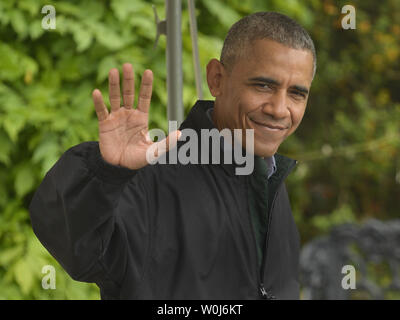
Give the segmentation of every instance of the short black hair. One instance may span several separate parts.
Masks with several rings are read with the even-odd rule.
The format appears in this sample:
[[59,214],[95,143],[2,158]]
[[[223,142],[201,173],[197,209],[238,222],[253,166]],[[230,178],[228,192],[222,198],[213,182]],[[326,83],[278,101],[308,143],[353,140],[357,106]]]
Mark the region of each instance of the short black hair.
[[237,58],[245,51],[244,49],[255,40],[264,39],[270,39],[294,49],[299,49],[308,50],[312,53],[313,59],[313,78],[316,71],[316,53],[313,41],[308,33],[302,26],[292,19],[285,15],[275,12],[257,12],[243,18],[232,25],[224,41],[220,59],[221,63],[230,70],[233,66]]

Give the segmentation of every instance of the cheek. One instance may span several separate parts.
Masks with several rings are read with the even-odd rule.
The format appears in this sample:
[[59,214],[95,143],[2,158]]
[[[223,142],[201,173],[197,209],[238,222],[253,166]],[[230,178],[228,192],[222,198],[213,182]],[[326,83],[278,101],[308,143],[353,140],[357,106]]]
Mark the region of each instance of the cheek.
[[304,115],[305,107],[301,107],[303,108],[295,109],[295,108],[291,110],[291,115],[292,127],[289,132],[289,134],[293,133],[297,128],[300,124]]
[[249,113],[256,112],[260,109],[262,105],[264,100],[260,99],[260,97],[254,94],[254,93],[247,89],[242,89],[241,92],[240,97],[238,97],[240,100],[240,112],[243,118],[244,117]]

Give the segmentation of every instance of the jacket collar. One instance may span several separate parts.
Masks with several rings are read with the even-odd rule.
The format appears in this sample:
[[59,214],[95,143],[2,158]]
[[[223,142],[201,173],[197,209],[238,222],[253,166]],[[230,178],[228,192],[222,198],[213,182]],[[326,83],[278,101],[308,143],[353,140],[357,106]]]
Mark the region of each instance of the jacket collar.
[[[207,110],[214,107],[214,101],[208,100],[197,100],[197,101],[190,111],[186,118],[179,128],[181,130],[186,128],[190,128],[196,131],[200,138],[200,129],[215,129],[215,127],[208,117],[207,114]],[[277,181],[286,179],[287,176],[295,166],[297,164],[297,160],[292,159],[283,155],[276,153],[275,158],[277,170],[270,178]],[[232,176],[236,176],[235,170],[239,165],[234,162],[234,158],[232,156],[233,164],[226,164],[221,160],[221,165],[228,174]],[[220,159],[223,160],[223,153],[221,153]]]

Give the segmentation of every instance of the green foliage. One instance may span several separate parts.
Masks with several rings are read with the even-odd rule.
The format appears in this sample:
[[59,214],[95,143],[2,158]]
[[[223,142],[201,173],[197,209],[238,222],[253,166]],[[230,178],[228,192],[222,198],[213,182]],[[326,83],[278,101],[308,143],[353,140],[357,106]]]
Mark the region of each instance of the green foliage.
[[[99,88],[108,100],[108,71],[115,66],[121,70],[123,62],[132,62],[137,78],[136,85],[138,90],[141,75],[145,69],[150,68],[154,71],[154,89],[150,117],[150,126],[167,130],[166,111],[167,94],[166,89],[165,37],[160,38],[157,49],[153,49],[156,31],[151,4],[155,4],[162,18],[165,10],[164,1],[123,0],[101,1],[61,1],[11,0],[0,3],[0,132],[0,299],[99,299],[99,291],[96,286],[73,281],[43,247],[33,233],[29,219],[28,207],[34,192],[48,170],[67,149],[84,141],[97,140],[97,122],[90,94],[94,88]],[[185,7],[182,18],[184,51],[183,55],[185,78],[184,103],[187,112],[196,100],[191,51],[191,44],[187,9]],[[210,58],[217,56],[222,46],[222,38],[199,34],[203,49],[201,53],[203,66]],[[41,285],[43,265],[52,265],[56,268],[57,290],[44,290]],[[56,30],[45,30],[40,26],[44,16],[41,12],[42,6],[51,4],[56,8]]]
[[295,135],[291,137],[282,145],[281,152],[286,152],[301,162],[298,169],[288,180],[290,194],[303,242],[307,242],[315,236],[329,231],[329,226],[335,222],[356,221],[361,222],[372,217],[385,220],[399,217],[399,204],[397,200],[400,190],[400,155],[399,151],[400,141],[399,127],[400,113],[400,97],[398,88],[400,69],[398,61],[400,54],[400,5],[399,1],[385,0],[377,6],[371,1],[354,1],[357,19],[356,30],[342,30],[341,25],[341,7],[348,3],[341,1],[310,2],[309,7],[314,11],[313,26],[309,29],[316,45],[318,60],[317,74],[314,80],[306,113],[302,123]]
[[[91,0],[79,1],[9,0],[0,2],[0,269],[0,299],[100,299],[96,285],[73,281],[43,247],[34,235],[29,221],[28,206],[35,190],[46,173],[66,149],[83,141],[97,140],[97,123],[91,99],[92,90],[99,87],[107,100],[107,79],[109,68],[120,68],[124,62],[132,62],[137,78],[137,88],[143,71],[148,67],[154,71],[154,87],[149,126],[167,130],[166,113],[166,89],[165,38],[161,36],[157,49],[153,49],[156,31],[151,4],[155,4],[160,17],[164,17],[165,6],[163,0]],[[304,242],[329,231],[332,226],[349,221],[361,221],[370,217],[389,219],[399,215],[398,196],[400,192],[399,122],[400,118],[399,71],[400,43],[400,3],[396,0],[382,0],[378,6],[374,0],[352,1],[357,11],[357,30],[342,30],[340,26],[342,1],[218,0],[196,1],[199,33],[199,44],[205,99],[211,99],[205,79],[205,66],[211,58],[218,58],[227,29],[239,18],[255,11],[270,10],[282,12],[297,20],[309,30],[317,46],[318,67],[305,117],[298,131],[283,144],[279,151],[301,161],[287,183],[297,224]],[[196,100],[187,7],[183,0],[182,31],[183,36],[184,104],[186,113]],[[41,286],[43,265],[52,265],[56,268],[57,290],[44,290]],[[56,30],[43,30],[41,8],[49,3],[56,7]]]

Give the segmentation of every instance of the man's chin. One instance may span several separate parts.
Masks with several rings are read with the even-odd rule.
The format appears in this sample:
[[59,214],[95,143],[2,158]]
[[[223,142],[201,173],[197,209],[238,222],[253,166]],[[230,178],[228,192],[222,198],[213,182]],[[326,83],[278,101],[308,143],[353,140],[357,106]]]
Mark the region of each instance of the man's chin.
[[[265,144],[267,143],[261,143],[256,140],[255,142],[254,140],[254,145],[250,148],[246,146],[246,152],[265,158],[271,157],[272,156],[276,153],[278,149],[280,144],[276,143],[271,143]],[[246,144],[244,138],[242,142],[242,146]]]
[[261,157],[266,158],[273,156],[277,151],[278,148],[274,146],[258,146],[256,145],[254,149],[254,154]]

